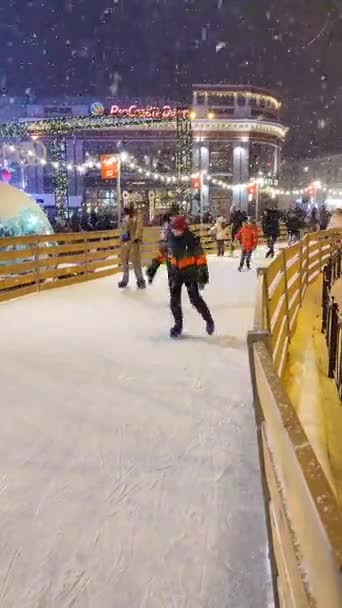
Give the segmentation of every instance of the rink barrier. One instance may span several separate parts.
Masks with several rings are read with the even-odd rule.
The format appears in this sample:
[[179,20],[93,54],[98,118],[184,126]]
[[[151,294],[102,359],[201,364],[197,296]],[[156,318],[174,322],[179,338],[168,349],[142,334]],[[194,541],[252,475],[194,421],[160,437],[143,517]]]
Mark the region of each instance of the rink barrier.
[[[86,281],[113,275],[121,271],[120,254],[120,236],[118,230],[112,231],[103,231],[55,234],[51,235],[5,238],[0,238],[0,302],[30,294],[58,287],[62,287]],[[142,247],[142,262],[144,266],[150,262],[157,249],[160,234],[160,230],[157,226],[144,229],[144,239]],[[196,225],[191,228],[199,236],[207,254],[216,254],[216,243],[215,238],[211,231],[212,226]],[[227,239],[230,243],[229,229]]]
[[[68,233],[38,236],[0,238],[0,302],[30,294],[58,287],[62,287],[86,281],[113,275],[121,271],[120,256],[120,236],[118,230],[75,233]],[[157,248],[161,230],[157,227],[150,227],[144,229],[144,239],[142,249],[142,261],[144,265],[150,262]],[[211,254],[216,253],[216,241],[210,230],[212,226],[196,225],[191,227],[200,238],[206,253]],[[231,238],[227,230],[227,239]]]
[[258,270],[258,287],[255,313],[254,330],[248,334],[248,346],[263,489],[275,604],[276,608],[342,608],[342,512],[281,381],[286,363],[289,345],[296,328],[297,317],[307,286],[317,278],[335,249],[340,235],[330,230],[307,235],[301,242],[283,252],[267,268]]
[[[120,237],[118,231],[98,231],[79,233],[45,235],[39,236],[4,238],[0,239],[0,302],[38,292],[113,275],[121,271],[120,254]],[[148,263],[156,250],[156,246],[159,235],[159,228],[149,228],[145,230],[142,257],[143,264]]]

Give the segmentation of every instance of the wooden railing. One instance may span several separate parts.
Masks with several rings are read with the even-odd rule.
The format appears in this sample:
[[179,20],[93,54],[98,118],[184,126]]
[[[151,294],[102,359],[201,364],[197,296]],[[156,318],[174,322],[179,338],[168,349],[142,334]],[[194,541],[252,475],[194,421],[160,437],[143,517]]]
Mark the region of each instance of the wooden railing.
[[307,235],[297,244],[281,251],[268,268],[258,271],[262,276],[263,316],[262,325],[269,333],[271,340],[271,352],[277,374],[282,377],[285,367],[289,344],[295,330],[297,317],[307,286],[318,277],[330,256],[334,241],[332,236],[323,231]]
[[[0,301],[6,300],[31,293],[104,277],[120,272],[120,237],[117,231],[78,233],[0,239]],[[159,233],[158,228],[152,228],[145,231],[142,259],[144,264],[150,260],[155,249]]]
[[[5,238],[0,239],[0,302],[6,300],[36,292],[113,275],[120,271],[120,238],[118,230],[113,231],[89,232],[40,236]],[[159,228],[145,228],[142,254],[143,264],[149,262],[156,248],[160,233]],[[205,251],[210,254],[216,252],[216,244],[214,236],[210,230],[211,226],[196,226],[191,227],[201,238]],[[287,239],[287,233],[284,224],[281,228],[281,239]],[[231,238],[231,231],[228,227],[227,232],[227,245]],[[259,237],[261,242],[263,237],[261,227],[259,227]]]
[[[120,272],[120,238],[119,231],[90,232],[7,238],[0,239],[0,301],[6,300],[37,292],[113,275]],[[142,250],[142,258],[143,264],[149,263],[158,244],[160,232],[159,227],[145,229]],[[197,225],[192,227],[195,233],[201,236],[202,243],[207,253],[216,253],[216,243],[209,226],[201,226]]]
[[301,242],[280,254],[268,268],[259,271],[255,323],[255,329],[248,334],[248,344],[258,438],[259,453],[265,501],[265,510],[270,542],[270,552],[276,608],[340,608],[342,604],[342,513],[334,495],[281,381],[285,369],[289,345],[296,328],[297,316],[308,285],[316,280],[336,246],[337,234],[330,232],[320,232],[305,237]]

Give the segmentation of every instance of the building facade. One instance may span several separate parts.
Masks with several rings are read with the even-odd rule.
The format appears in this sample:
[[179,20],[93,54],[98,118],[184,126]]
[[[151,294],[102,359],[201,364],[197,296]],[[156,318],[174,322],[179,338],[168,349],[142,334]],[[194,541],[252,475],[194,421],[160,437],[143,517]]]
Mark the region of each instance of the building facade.
[[[125,150],[143,170],[139,172],[128,165],[122,167],[121,188],[123,192],[128,192],[138,205],[148,205],[152,199],[156,212],[164,210],[179,200],[181,194],[177,184],[167,180],[168,175],[176,173],[177,133],[174,120],[147,124],[138,117],[168,115],[172,118],[180,104],[157,99],[138,100],[110,98],[95,103],[94,99],[47,100],[41,103],[32,103],[28,100],[12,100],[7,102],[3,97],[0,104],[0,123],[20,121],[26,124],[38,125],[36,132],[31,130],[33,139],[46,147],[48,161],[52,138],[39,130],[40,121],[86,117],[92,114],[116,116],[133,120],[134,124],[124,121],[114,128],[92,129],[86,125],[64,138],[68,171],[68,198],[70,207],[85,205],[89,210],[110,206],[115,209],[117,205],[117,189],[113,183],[102,181],[97,161],[103,156]],[[275,183],[279,177],[281,149],[287,130],[280,122],[281,102],[267,91],[254,87],[219,85],[195,85],[193,89],[193,104],[189,110],[191,118],[193,173],[199,178],[193,188],[193,209],[195,213],[210,211],[227,214],[232,204],[247,210],[249,196],[248,181],[262,176]],[[10,159],[2,159],[14,175],[11,182],[53,206],[54,168],[50,162],[25,164],[10,163]],[[95,160],[85,172],[83,166],[87,160]],[[17,143],[4,138],[1,143],[7,145]],[[156,175],[165,177],[159,183]],[[226,184],[230,189],[222,188],[222,183]]]
[[[281,101],[268,92],[260,88],[238,85],[195,85],[193,91],[193,157],[194,169],[229,183],[233,188],[229,203],[246,210],[248,206],[249,190],[247,185],[252,179],[265,178],[275,185],[279,178],[282,146],[285,139],[287,130],[280,122]],[[224,212],[227,193],[204,180],[202,191],[202,207],[211,206]]]

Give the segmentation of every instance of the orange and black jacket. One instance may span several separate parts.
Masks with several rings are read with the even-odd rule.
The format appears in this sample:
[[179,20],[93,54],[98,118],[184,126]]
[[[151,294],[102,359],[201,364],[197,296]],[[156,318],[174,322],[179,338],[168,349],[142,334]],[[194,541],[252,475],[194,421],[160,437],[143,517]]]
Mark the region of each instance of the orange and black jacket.
[[169,283],[179,282],[182,283],[188,282],[190,283],[194,282],[205,285],[209,280],[207,261],[199,238],[187,228],[182,235],[176,236],[170,233],[167,244],[167,252],[159,252],[152,262],[147,272],[148,276],[152,280],[160,264],[165,261],[167,263]]

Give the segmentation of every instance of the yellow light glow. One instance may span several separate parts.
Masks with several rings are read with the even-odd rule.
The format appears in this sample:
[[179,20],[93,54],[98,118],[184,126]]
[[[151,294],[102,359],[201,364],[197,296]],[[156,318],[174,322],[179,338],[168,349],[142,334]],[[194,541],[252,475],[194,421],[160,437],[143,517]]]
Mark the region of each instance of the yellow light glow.
[[190,113],[190,118],[191,120],[195,120],[196,116],[196,112],[192,111]]

